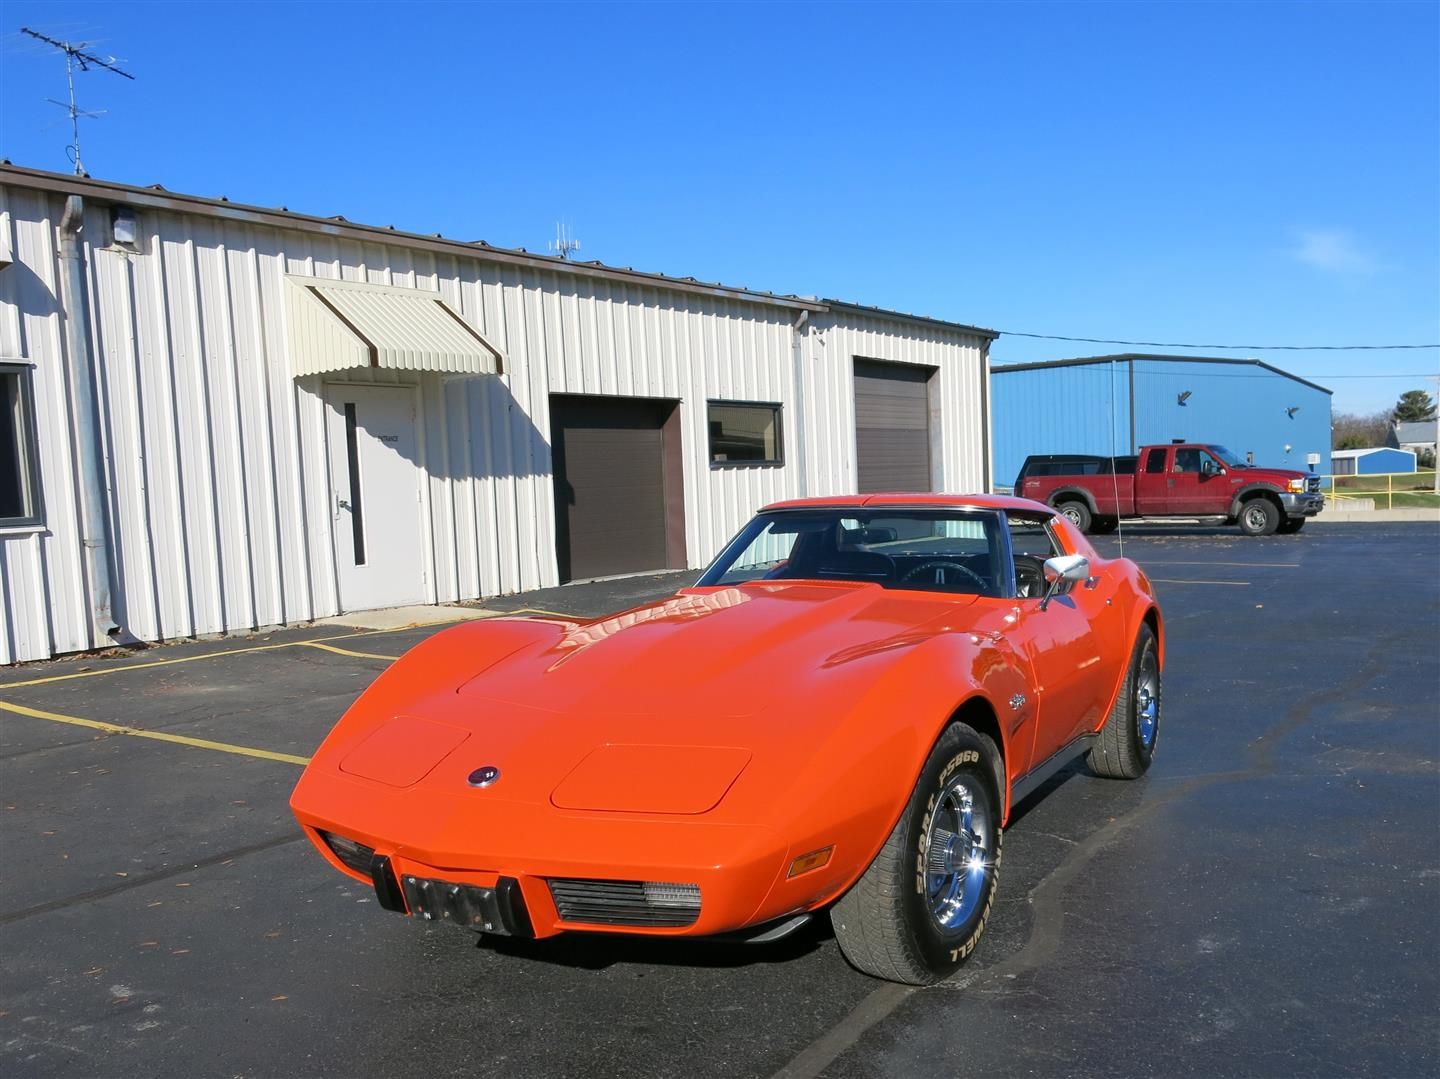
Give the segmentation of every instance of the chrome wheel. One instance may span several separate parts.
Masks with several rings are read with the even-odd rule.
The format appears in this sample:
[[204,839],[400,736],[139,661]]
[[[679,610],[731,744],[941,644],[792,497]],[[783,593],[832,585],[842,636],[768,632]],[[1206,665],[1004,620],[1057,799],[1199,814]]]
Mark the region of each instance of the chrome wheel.
[[1079,512],[1072,508],[1067,507],[1062,513],[1063,516],[1078,527],[1082,524],[1081,518]]
[[1144,653],[1136,681],[1135,698],[1136,721],[1139,740],[1143,748],[1148,750],[1153,746],[1158,730],[1160,699],[1158,663],[1153,649]]
[[927,897],[931,918],[943,931],[964,924],[983,900],[989,875],[993,872],[995,835],[989,801],[972,776],[956,776],[940,797],[928,823],[925,842]]
[[1268,522],[1268,517],[1265,511],[1258,505],[1253,503],[1243,511],[1243,520],[1248,529],[1255,532],[1259,532],[1265,528]]

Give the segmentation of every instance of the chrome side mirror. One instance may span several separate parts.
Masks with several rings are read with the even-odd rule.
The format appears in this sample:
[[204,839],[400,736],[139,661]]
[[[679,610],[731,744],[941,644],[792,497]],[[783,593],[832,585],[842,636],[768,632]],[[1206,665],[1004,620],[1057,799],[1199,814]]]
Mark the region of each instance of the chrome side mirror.
[[1047,587],[1039,608],[1043,611],[1066,582],[1086,581],[1090,575],[1090,566],[1087,556],[1076,554],[1049,558],[1044,562],[1043,569]]

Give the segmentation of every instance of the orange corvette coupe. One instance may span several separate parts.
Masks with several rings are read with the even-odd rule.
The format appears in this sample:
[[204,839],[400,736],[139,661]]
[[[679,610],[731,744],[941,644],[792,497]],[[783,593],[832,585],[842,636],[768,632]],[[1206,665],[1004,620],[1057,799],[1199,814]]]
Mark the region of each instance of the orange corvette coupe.
[[403,656],[361,696],[319,748],[296,788],[291,805],[309,837],[335,868],[373,887],[385,909],[495,934],[537,938],[573,931],[774,941],[827,910],[844,956],[863,972],[904,983],[927,984],[949,975],[976,947],[995,897],[1003,827],[1016,804],[1080,753],[1098,775],[1133,779],[1146,771],[1157,742],[1161,703],[1162,621],[1149,580],[1130,560],[1102,560],[1071,523],[1035,501],[991,496],[875,495],[783,502],[759,512],[694,584],[669,599],[592,622],[513,617],[472,622],[438,633]]

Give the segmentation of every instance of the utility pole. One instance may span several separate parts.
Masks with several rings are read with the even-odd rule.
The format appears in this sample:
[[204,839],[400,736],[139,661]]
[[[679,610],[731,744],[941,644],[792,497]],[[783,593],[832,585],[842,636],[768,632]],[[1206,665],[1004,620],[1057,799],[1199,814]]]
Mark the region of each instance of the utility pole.
[[66,56],[68,96],[68,104],[51,98],[47,100],[66,109],[71,121],[72,131],[72,144],[66,149],[77,175],[86,175],[81,158],[78,119],[83,118],[97,118],[104,114],[104,110],[90,111],[79,108],[76,102],[74,73],[77,67],[82,71],[88,71],[92,67],[103,68],[133,81],[135,77],[119,67],[117,58],[112,56],[103,58],[87,51],[93,43],[85,42],[74,43],[55,39],[26,27],[21,27],[22,32],[62,52]]

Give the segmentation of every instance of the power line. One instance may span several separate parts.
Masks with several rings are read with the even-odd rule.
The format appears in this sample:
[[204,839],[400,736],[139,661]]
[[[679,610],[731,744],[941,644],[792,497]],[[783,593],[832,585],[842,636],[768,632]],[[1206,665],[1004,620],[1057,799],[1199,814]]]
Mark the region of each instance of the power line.
[[1002,335],[1047,340],[1167,348],[1181,348],[1250,351],[1343,351],[1421,349],[1440,349],[1440,344],[1330,345],[1257,345],[1201,344],[1110,339],[1041,334],[999,330]]

